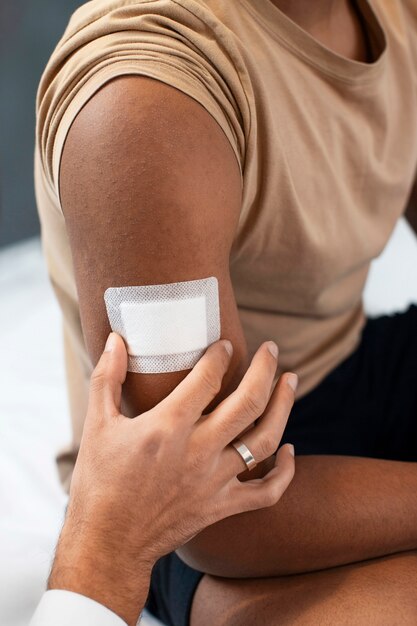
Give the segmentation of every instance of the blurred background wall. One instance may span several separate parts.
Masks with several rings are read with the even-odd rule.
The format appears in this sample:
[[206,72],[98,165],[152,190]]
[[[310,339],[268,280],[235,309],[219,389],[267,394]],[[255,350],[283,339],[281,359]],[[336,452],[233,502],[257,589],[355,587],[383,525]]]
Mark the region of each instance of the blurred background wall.
[[0,0],[0,247],[36,235],[39,231],[39,227],[34,195],[33,178],[33,160],[36,92],[40,77],[50,55],[65,28],[71,14],[82,2],[78,0]]

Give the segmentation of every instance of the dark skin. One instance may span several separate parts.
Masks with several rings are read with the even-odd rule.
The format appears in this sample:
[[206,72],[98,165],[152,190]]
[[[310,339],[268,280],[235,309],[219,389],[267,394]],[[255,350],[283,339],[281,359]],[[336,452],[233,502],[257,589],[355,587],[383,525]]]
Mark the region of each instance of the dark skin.
[[[131,76],[114,79],[93,96],[74,121],[65,144],[61,168],[61,196],[69,234],[80,301],[80,312],[87,345],[93,363],[97,361],[109,329],[102,296],[107,286],[162,283],[214,275],[219,279],[222,335],[234,344],[233,362],[223,383],[220,398],[231,392],[247,367],[247,351],[230,280],[228,260],[239,214],[241,193],[236,157],[218,125],[200,105],[177,90],[147,78]],[[417,608],[416,593],[404,583],[416,579],[417,519],[417,464],[369,459],[311,456],[298,458],[296,476],[282,500],[270,509],[240,515],[209,527],[177,552],[187,562],[206,573],[194,597],[191,625],[219,624],[225,608],[233,597],[230,624],[272,624],[271,618],[287,624],[295,604],[301,614],[294,623],[343,624],[340,603],[330,604],[324,591],[337,572],[349,572],[338,579],[352,624],[381,624],[377,611],[382,611],[389,625],[401,609],[405,624],[412,624]],[[365,61],[366,47],[359,23],[349,2],[274,3],[324,44],[349,58]],[[125,410],[135,415],[157,404],[187,372],[161,375],[129,375],[124,391]],[[284,574],[313,571],[345,565],[351,568],[304,575],[291,590],[291,602],[286,603],[289,581]],[[231,584],[225,577],[260,578],[253,585],[236,585],[231,596]],[[380,590],[370,617],[363,608],[372,589]],[[302,621],[310,609],[312,594],[316,599],[314,621]],[[417,224],[415,207],[406,213],[411,225]],[[370,559],[371,577],[364,565],[348,565]],[[260,611],[256,598],[261,596],[268,613]],[[322,20],[331,7],[331,20]],[[211,593],[216,593],[217,603],[210,601]],[[259,465],[256,471],[265,472],[265,466]],[[404,584],[408,600],[404,603]]]
[[360,24],[354,2],[347,0],[322,0],[313,2],[307,0],[271,0],[275,5],[293,21],[328,48],[347,58],[358,61],[363,62],[368,60],[368,45]]

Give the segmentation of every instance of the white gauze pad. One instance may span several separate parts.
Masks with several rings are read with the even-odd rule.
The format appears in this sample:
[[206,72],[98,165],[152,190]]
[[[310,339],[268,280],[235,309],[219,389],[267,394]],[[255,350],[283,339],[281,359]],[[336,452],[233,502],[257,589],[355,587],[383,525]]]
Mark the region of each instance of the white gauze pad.
[[109,321],[112,329],[123,337],[127,345],[129,371],[139,373],[160,373],[191,369],[201,357],[208,346],[220,338],[220,322],[218,288],[218,281],[214,276],[205,279],[159,285],[136,286],[109,288],[105,291],[104,297]]

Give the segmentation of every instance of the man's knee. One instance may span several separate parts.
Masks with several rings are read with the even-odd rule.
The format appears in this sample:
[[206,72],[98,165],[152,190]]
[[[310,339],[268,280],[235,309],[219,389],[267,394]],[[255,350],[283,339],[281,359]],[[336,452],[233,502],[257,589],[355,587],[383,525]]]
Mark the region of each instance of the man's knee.
[[288,624],[295,626],[310,626],[314,624],[348,626],[353,623],[357,626],[391,626],[395,623],[405,626],[415,626],[417,613],[417,553],[415,551],[309,574],[270,578],[248,579],[235,579],[204,575],[197,588],[192,606],[190,626],[284,626]]
[[241,579],[223,578],[205,574],[199,584],[195,593],[191,613],[190,626],[258,626],[263,625],[274,626],[274,622],[270,620],[270,602],[271,598],[275,599],[274,591],[272,582],[278,580],[273,578],[269,579]]

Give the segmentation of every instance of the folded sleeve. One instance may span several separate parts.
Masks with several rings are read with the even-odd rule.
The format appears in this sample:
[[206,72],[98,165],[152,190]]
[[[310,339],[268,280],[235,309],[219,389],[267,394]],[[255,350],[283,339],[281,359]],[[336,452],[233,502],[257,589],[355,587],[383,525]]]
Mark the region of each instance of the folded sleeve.
[[128,74],[145,75],[175,87],[196,100],[210,113],[220,126],[228,139],[236,157],[242,179],[244,168],[246,137],[249,123],[249,116],[244,86],[245,72],[241,54],[232,32],[206,4],[192,0],[134,0],[128,1],[92,0],[81,7],[73,15],[61,39],[53,52],[41,78],[36,99],[36,148],[39,152],[43,172],[61,207],[58,180],[61,155],[67,133],[78,112],[93,94],[108,81],[117,76]]
[[75,626],[126,626],[126,622],[110,610],[97,602],[87,597],[80,594],[64,590],[48,590],[43,595],[33,616],[29,626]]

